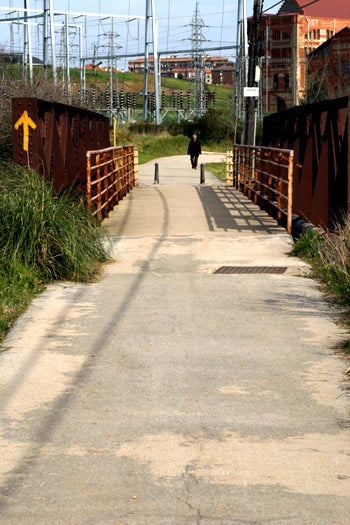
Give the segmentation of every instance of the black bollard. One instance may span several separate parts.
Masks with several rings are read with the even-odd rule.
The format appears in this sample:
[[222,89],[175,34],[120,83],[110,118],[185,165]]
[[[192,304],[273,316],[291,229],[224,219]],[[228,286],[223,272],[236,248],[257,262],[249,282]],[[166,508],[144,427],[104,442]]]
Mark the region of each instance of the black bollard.
[[200,184],[204,184],[205,182],[205,172],[204,168],[205,166],[204,164],[200,164]]
[[155,169],[154,180],[154,184],[159,184],[159,164],[157,163],[155,163]]

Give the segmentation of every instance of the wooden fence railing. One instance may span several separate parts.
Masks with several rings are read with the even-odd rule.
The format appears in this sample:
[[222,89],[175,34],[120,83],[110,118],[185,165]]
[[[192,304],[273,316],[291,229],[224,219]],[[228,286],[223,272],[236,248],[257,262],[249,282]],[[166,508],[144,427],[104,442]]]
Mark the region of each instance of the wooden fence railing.
[[132,188],[138,185],[138,150],[129,145],[128,146],[112,147],[99,150],[87,151],[87,185],[86,189],[87,207],[100,221],[106,216]]
[[238,145],[234,145],[232,150],[228,151],[226,159],[227,173],[226,182],[228,186],[234,186],[262,209],[276,219],[278,223],[284,226],[290,235],[292,228],[292,202],[293,180],[293,150]]

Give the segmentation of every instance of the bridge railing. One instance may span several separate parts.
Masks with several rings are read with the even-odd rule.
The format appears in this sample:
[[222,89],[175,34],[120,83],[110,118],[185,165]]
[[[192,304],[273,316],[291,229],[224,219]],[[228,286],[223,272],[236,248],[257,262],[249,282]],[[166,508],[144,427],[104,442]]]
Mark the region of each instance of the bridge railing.
[[239,190],[262,209],[276,219],[278,223],[284,226],[290,235],[292,228],[292,204],[293,182],[293,150],[241,145],[234,145],[232,150],[227,151],[226,160],[227,171],[226,176],[226,182],[228,186],[232,186]]
[[316,226],[326,230],[334,230],[350,212],[350,96],[293,107],[287,110],[269,115],[264,117],[263,138],[263,144],[269,147],[294,149],[293,212],[295,216],[302,217]]
[[87,151],[87,172],[86,195],[88,209],[101,221],[119,202],[134,187],[138,185],[138,150],[131,145],[116,147],[109,147],[104,149]]

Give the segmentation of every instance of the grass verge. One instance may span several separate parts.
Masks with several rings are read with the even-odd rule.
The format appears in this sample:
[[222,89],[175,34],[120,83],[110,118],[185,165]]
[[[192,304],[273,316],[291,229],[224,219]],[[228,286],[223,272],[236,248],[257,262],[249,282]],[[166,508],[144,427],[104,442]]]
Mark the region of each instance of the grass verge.
[[87,282],[96,278],[100,271],[101,265],[108,257],[103,241],[103,231],[94,218],[87,212],[84,203],[66,194],[57,196],[45,179],[32,170],[23,168],[11,163],[2,163],[0,167],[1,190],[0,197],[0,342],[16,318],[27,308],[33,297],[44,288],[45,284],[58,280],[66,280]]
[[154,159],[175,155],[183,155],[187,153],[187,148],[189,140],[186,136],[171,136],[164,132],[165,133],[153,136],[151,135],[133,135],[133,144],[139,149],[139,159],[140,165]]
[[226,163],[222,162],[220,163],[206,163],[205,165],[205,169],[209,171],[218,177],[218,179],[225,183],[226,183]]
[[339,225],[335,233],[324,235],[313,229],[308,230],[296,241],[290,255],[298,256],[310,264],[312,275],[320,281],[329,299],[335,301],[350,309],[350,218],[348,218],[342,226]]
[[[342,305],[345,309],[343,324],[347,331],[350,332],[350,217],[346,217],[337,227],[335,233],[322,234],[313,229],[308,229],[295,243],[290,255],[297,256],[309,263],[311,268],[311,276],[317,279],[321,284],[327,299],[334,303]],[[348,335],[348,339],[343,342],[341,346],[336,349],[350,356],[350,339]]]

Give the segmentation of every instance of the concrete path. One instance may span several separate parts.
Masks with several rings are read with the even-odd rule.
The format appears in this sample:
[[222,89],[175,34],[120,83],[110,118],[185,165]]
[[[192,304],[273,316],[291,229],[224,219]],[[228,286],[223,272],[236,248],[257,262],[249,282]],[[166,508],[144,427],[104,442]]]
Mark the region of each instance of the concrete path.
[[[350,482],[349,399],[344,371],[350,363],[334,349],[346,336],[336,323],[338,312],[327,306],[314,282],[306,277],[302,261],[287,256],[291,241],[282,229],[241,195],[206,175],[206,185],[198,185],[198,172],[189,168],[187,156],[159,160],[160,184],[154,184],[154,162],[140,167],[140,183],[105,221],[115,261],[107,265],[102,280],[92,284],[61,283],[48,288],[18,322],[5,342],[7,350],[0,355],[1,413],[0,459],[0,524],[220,525],[231,524],[345,525],[350,523]],[[221,266],[287,266],[284,274],[214,274]],[[203,154],[199,162],[209,162]]]

